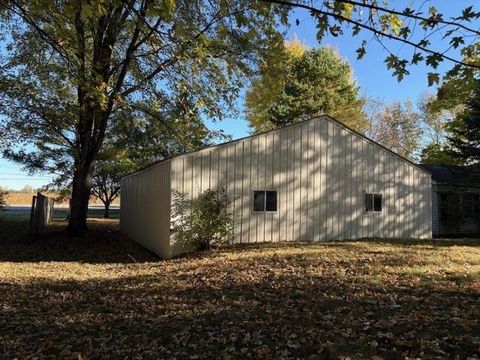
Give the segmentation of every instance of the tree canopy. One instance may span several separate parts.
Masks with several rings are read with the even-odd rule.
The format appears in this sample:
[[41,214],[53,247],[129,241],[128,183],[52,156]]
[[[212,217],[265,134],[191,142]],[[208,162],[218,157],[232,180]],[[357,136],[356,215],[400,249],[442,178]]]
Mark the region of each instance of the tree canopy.
[[403,102],[395,102],[379,107],[379,109],[373,113],[371,127],[368,135],[373,139],[402,156],[413,159],[418,155],[417,152],[422,134],[422,130],[420,126],[420,117],[417,111],[415,111],[413,103],[408,100]]
[[[389,1],[367,0],[363,1],[353,0],[262,0],[266,2],[294,9],[306,10],[312,16],[316,23],[317,38],[320,42],[328,33],[334,37],[351,36],[358,38],[357,58],[362,59],[368,51],[370,41],[378,42],[385,51],[384,62],[399,81],[410,74],[410,68],[419,64],[424,64],[431,69],[426,75],[429,85],[439,83],[440,75],[437,70],[440,63],[446,60],[452,62],[455,66],[455,71],[465,71],[465,69],[480,69],[480,63],[466,59],[474,52],[480,32],[478,28],[480,13],[473,5],[466,5],[459,14],[444,14],[431,3],[408,4],[404,7],[398,7],[397,2]],[[403,49],[393,48],[394,44],[405,45]],[[301,22],[297,17],[296,22]]]
[[449,124],[448,136],[449,148],[449,153],[455,158],[466,164],[480,164],[480,83],[478,83],[465,104],[466,106],[465,110],[459,115],[457,119]]
[[360,132],[364,132],[368,123],[362,109],[364,101],[359,95],[359,88],[354,79],[352,70],[348,62],[341,58],[331,47],[324,47],[317,49],[309,49],[295,41],[287,43],[284,47],[271,52],[265,57],[260,71],[260,75],[253,83],[247,94],[246,101],[248,119],[252,128],[257,132],[266,130],[304,120],[320,114],[326,113],[335,117],[347,125]]
[[[133,0],[129,1],[99,0],[27,1],[11,0],[2,2],[0,9],[2,38],[6,50],[0,65],[0,110],[5,119],[1,130],[5,135],[7,155],[33,170],[47,167],[69,171],[72,175],[72,210],[69,225],[69,232],[78,233],[86,229],[86,217],[91,186],[92,165],[99,153],[106,135],[117,120],[119,111],[143,111],[159,120],[170,105],[176,102],[180,93],[188,93],[204,115],[212,119],[220,119],[230,110],[241,87],[244,76],[248,75],[256,63],[257,50],[281,38],[275,27],[279,21],[286,21],[286,11],[270,4],[247,1],[169,1]],[[73,166],[68,168],[69,158],[73,159]]]
[[[437,95],[429,101],[427,111],[435,117],[446,113],[448,118],[442,125],[442,142],[432,142],[422,151],[422,163],[454,165],[461,165],[477,163],[479,159],[478,153],[479,149],[478,138],[480,126],[475,117],[479,115],[480,93],[479,88],[480,84],[478,78],[479,70],[471,67],[455,67],[446,73],[438,90]],[[475,64],[480,64],[480,43],[476,43],[471,46],[471,51],[464,54],[462,61]]]

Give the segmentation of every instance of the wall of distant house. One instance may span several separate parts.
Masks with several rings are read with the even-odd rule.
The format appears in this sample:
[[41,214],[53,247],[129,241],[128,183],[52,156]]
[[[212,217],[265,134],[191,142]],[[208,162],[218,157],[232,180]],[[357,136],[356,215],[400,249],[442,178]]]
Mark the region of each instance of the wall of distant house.
[[457,236],[476,235],[480,234],[480,189],[474,187],[470,187],[453,185],[437,183],[433,185],[432,190],[433,202],[432,200],[433,230],[433,236]]

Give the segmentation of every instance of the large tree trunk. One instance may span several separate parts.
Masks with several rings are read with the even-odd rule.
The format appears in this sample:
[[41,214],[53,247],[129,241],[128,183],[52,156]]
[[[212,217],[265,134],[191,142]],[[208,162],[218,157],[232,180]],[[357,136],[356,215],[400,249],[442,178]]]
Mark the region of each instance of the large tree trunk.
[[74,174],[72,193],[70,214],[67,232],[72,235],[79,235],[87,230],[87,218],[89,198],[90,197],[91,183],[90,166],[87,162],[82,165],[78,166]]
[[107,219],[109,218],[109,211],[110,203],[108,202],[104,202],[104,218]]

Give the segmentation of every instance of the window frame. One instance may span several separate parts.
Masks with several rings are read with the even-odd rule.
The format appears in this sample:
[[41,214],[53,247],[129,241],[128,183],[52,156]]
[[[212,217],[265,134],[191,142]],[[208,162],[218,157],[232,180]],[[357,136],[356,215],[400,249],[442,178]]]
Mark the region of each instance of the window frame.
[[[474,220],[479,219],[480,215],[479,207],[480,205],[480,200],[479,193],[473,192],[462,192],[460,201],[461,199],[462,216],[464,220]],[[466,205],[469,205],[470,210],[469,208],[466,212],[465,209]]]
[[[273,214],[278,213],[278,203],[279,205],[278,196],[278,191],[275,189],[266,189],[264,190],[252,190],[251,201],[251,205],[252,213],[260,214],[264,213],[268,213]],[[275,193],[276,201],[276,209],[275,211],[269,210],[271,211],[267,211],[267,192],[273,192]],[[264,194],[263,209],[265,210],[255,210],[255,192],[263,192]]]
[[[364,191],[364,195],[363,212],[368,214],[372,213],[375,214],[379,214],[383,213],[384,198],[383,193],[377,192],[368,192]],[[366,205],[366,198],[367,194],[371,196],[371,209],[373,210],[367,210]],[[375,210],[375,198],[376,196],[380,196],[380,210]]]

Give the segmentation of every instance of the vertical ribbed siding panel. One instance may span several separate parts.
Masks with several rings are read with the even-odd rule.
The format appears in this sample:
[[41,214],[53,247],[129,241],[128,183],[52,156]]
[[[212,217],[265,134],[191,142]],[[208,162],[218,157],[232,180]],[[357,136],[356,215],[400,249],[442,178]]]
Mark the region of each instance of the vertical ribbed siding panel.
[[[273,140],[273,134],[269,134],[263,138],[265,139],[263,159],[264,158],[265,164],[264,162],[265,175],[265,190],[273,190],[273,170],[272,166],[274,161]],[[274,230],[272,226],[273,218],[273,213],[264,213],[264,241],[272,242],[272,234]]]
[[345,239],[345,224],[346,214],[345,210],[346,198],[345,186],[346,176],[345,169],[346,157],[344,135],[345,130],[339,127],[336,139],[336,158],[337,178],[336,176],[337,189],[336,194],[338,195],[337,202],[337,212],[336,221],[338,225],[337,234],[336,239]]
[[218,170],[219,162],[219,151],[218,149],[214,149],[209,153],[211,153],[210,160],[210,183],[209,188],[212,190],[218,190],[220,189],[219,182]]
[[271,168],[271,188],[277,191],[277,213],[272,214],[271,230],[271,234],[272,242],[276,242],[279,241],[280,235],[280,225],[279,216],[280,214],[278,206],[278,197],[279,179],[281,171],[280,168],[280,157],[278,139],[278,135],[274,133],[271,136],[271,149],[272,153]]
[[287,226],[288,238],[289,241],[295,241],[295,218],[294,214],[295,204],[295,191],[296,183],[295,179],[297,175],[297,171],[294,157],[296,140],[295,135],[296,131],[294,126],[293,128],[288,129],[287,138],[288,143],[287,152],[288,166],[287,170],[288,184],[288,193],[287,216],[288,222]]
[[320,202],[320,235],[319,237],[322,242],[328,240],[328,192],[326,185],[326,178],[327,170],[326,166],[327,162],[328,131],[328,121],[324,120],[319,122],[319,126],[318,127],[319,131],[320,151],[321,162],[320,167],[320,196],[319,194]]
[[313,132],[312,137],[314,158],[313,163],[313,200],[313,209],[312,226],[313,236],[312,240],[316,242],[321,241],[321,224],[320,207],[321,209],[320,199],[321,169],[321,157],[319,131],[319,122],[313,122]]
[[333,199],[332,208],[332,240],[338,239],[339,235],[339,218],[340,198],[340,177],[341,175],[340,170],[341,162],[339,154],[340,150],[339,145],[340,128],[336,126],[333,126],[332,137],[333,148],[332,149],[332,155],[329,160],[330,160],[330,165],[332,177],[331,187],[332,191],[332,201]]
[[347,136],[346,141],[348,145],[347,150],[347,157],[348,159],[346,168],[346,172],[348,180],[347,187],[348,214],[348,239],[354,238],[355,228],[355,222],[354,199],[354,195],[356,191],[353,183],[354,177],[353,178],[354,163],[354,159],[353,136]]
[[357,137],[352,137],[353,145],[353,163],[354,163],[352,171],[353,175],[353,194],[352,192],[354,203],[354,226],[355,226],[353,238],[361,238],[362,236],[361,232],[362,206],[362,199],[361,199],[363,191],[361,180],[361,140]]
[[293,220],[294,198],[294,185],[295,167],[293,158],[295,138],[295,128],[289,128],[284,132],[286,148],[284,154],[285,162],[286,192],[286,209],[285,213],[286,221],[286,231],[287,241],[294,241],[294,224]]
[[308,144],[309,142],[308,157],[309,168],[308,173],[309,173],[308,184],[308,192],[307,197],[309,201],[308,230],[309,235],[308,236],[309,241],[315,241],[317,236],[318,228],[317,226],[318,222],[317,218],[318,198],[317,191],[318,193],[317,177],[318,179],[318,168],[317,164],[318,158],[318,153],[316,150],[316,121],[309,124],[309,137]]
[[403,182],[404,184],[404,169],[400,161],[396,158],[396,196],[397,204],[396,221],[397,237],[402,239],[405,235],[405,225],[406,227],[405,218],[405,214],[404,210],[406,205],[405,200],[404,188]]
[[[251,170],[252,168],[251,181],[252,181],[251,186],[252,197],[254,191],[259,189],[258,163],[259,142],[259,138],[253,138],[251,146],[252,146],[251,159]],[[258,242],[258,218],[257,214],[252,211],[251,215],[252,217],[252,235],[251,233],[252,238],[252,242]]]
[[290,170],[293,185],[292,192],[293,197],[292,202],[292,212],[291,210],[292,218],[292,229],[293,227],[292,240],[295,241],[300,240],[300,235],[299,237],[300,229],[300,200],[299,196],[300,192],[300,183],[301,179],[300,168],[300,163],[299,158],[301,150],[301,130],[302,128],[300,124],[299,126],[293,128],[294,138],[291,148],[290,155],[291,164],[292,168]]
[[394,238],[400,238],[401,236],[400,226],[397,225],[400,223],[401,208],[402,204],[401,203],[400,178],[400,168],[398,164],[399,160],[395,158],[393,159],[394,167],[394,200],[395,198],[394,204],[395,208],[393,226],[394,224],[394,234],[395,232]]
[[[364,147],[365,151],[365,159],[364,157],[365,165],[366,170],[364,174],[364,188],[366,193],[372,193],[374,190],[374,171],[372,167],[373,163],[371,159],[371,145],[367,142]],[[365,231],[364,233],[364,237],[372,237],[373,235],[372,228],[373,230],[372,217],[371,213],[364,212],[364,217],[366,221]]]
[[286,174],[287,166],[287,160],[286,153],[288,144],[287,142],[286,131],[276,133],[276,140],[278,148],[279,171],[278,175],[279,182],[277,186],[278,192],[279,226],[279,241],[285,241],[288,239],[287,232],[287,215],[286,217],[287,201],[288,192],[287,189],[287,180],[288,178]]
[[335,138],[334,125],[328,122],[328,138],[327,136],[328,143],[327,147],[326,178],[327,179],[326,190],[328,202],[327,212],[328,220],[328,226],[327,239],[331,240],[335,237],[334,229],[335,207],[334,201],[335,201],[334,193],[335,191],[335,179],[334,152],[335,147],[334,144]]
[[302,133],[301,168],[301,203],[304,208],[302,212],[303,215],[301,219],[302,239],[307,241],[311,239],[310,230],[310,215],[311,213],[309,197],[310,191],[310,179],[311,181],[310,172],[310,148],[311,144],[310,139],[310,125],[313,123],[307,123],[302,126]]
[[393,219],[394,217],[394,196],[393,192],[394,184],[393,186],[394,178],[394,165],[392,159],[389,158],[391,157],[387,155],[385,156],[386,160],[386,173],[387,177],[386,181],[387,183],[385,193],[386,218],[386,231],[387,237],[394,237]]
[[[385,173],[384,161],[385,161],[383,156],[384,152],[379,151],[376,148],[375,154],[375,158],[377,165],[376,174],[378,187],[376,192],[382,194],[382,197],[385,197],[385,181],[384,177]],[[376,236],[380,237],[384,237],[384,225],[386,221],[386,214],[383,210],[382,212],[377,214],[377,223],[378,223],[376,231]]]
[[367,221],[364,210],[364,195],[367,190],[365,186],[367,169],[366,156],[366,143],[363,141],[359,141],[359,172],[358,176],[359,186],[359,191],[361,192],[360,199],[361,208],[359,222],[359,233],[360,238],[366,237]]
[[408,177],[409,175],[408,168],[400,164],[401,170],[401,181],[400,185],[402,202],[401,212],[401,216],[400,220],[402,223],[401,228],[402,226],[402,238],[408,238],[409,236],[409,196],[407,184],[408,184]]
[[414,227],[415,223],[414,218],[414,204],[413,197],[414,199],[413,178],[413,168],[411,167],[407,167],[408,169],[407,191],[408,195],[408,203],[407,207],[408,213],[408,237],[410,238],[415,237],[415,231]]
[[191,158],[193,159],[192,163],[193,169],[193,196],[196,197],[201,192],[202,173],[201,169],[202,155]]
[[236,242],[241,243],[243,242],[243,221],[242,217],[243,211],[243,192],[244,188],[243,183],[243,143],[234,144],[236,150],[235,173],[236,190],[235,207],[235,214],[234,214],[237,224],[235,231]]
[[251,188],[252,190],[251,181],[251,140],[247,140],[243,142],[243,186],[244,186],[242,194],[243,202],[243,237],[242,241],[245,243],[251,242],[252,233],[251,228],[251,213],[252,209]]
[[154,167],[145,170],[122,179],[121,183],[122,193],[121,204],[120,227],[122,232],[138,243],[161,257],[166,258],[170,257],[170,184],[171,162],[167,161]]

